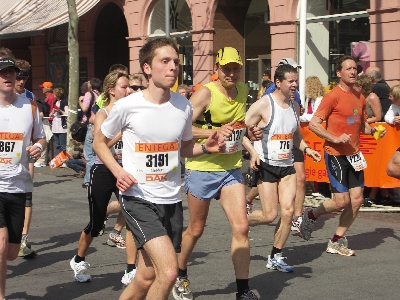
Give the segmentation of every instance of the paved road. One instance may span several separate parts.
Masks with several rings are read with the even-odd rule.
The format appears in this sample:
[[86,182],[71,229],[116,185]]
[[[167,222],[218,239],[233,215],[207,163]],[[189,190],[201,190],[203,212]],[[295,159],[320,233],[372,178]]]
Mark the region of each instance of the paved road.
[[[251,267],[250,280],[251,288],[263,299],[398,299],[400,266],[399,250],[400,228],[400,213],[384,213],[362,212],[348,234],[349,244],[356,252],[356,257],[343,257],[326,253],[325,248],[328,240],[333,234],[338,221],[338,215],[334,214],[319,218],[312,239],[307,242],[296,236],[290,236],[284,252],[288,263],[294,266],[294,272],[290,274],[265,269],[266,259],[271,250],[274,226],[262,226],[251,228],[249,235],[251,239]],[[28,260],[20,258],[10,263],[7,278],[6,299],[47,299],[51,300],[84,299],[118,299],[123,287],[120,281],[125,265],[125,254],[123,250],[106,246],[106,235],[95,239],[88,252],[87,261],[91,264],[90,273],[93,277],[93,282],[84,284],[75,282],[68,261],[76,254],[77,242],[81,231],[88,221],[88,207],[85,193],[85,189],[81,188],[82,179],[76,179],[70,169],[62,169],[51,171],[46,168],[36,169],[34,197],[34,212],[30,236],[33,247],[39,253],[36,258]],[[189,266],[189,277],[198,300],[234,299],[235,288],[232,263],[229,256],[230,232],[224,214],[217,201],[212,201],[208,223],[203,237],[198,243]],[[112,228],[116,218],[111,217],[107,224],[107,234]],[[188,221],[186,203],[184,202],[185,225]],[[255,208],[260,207],[259,202],[255,201]]]

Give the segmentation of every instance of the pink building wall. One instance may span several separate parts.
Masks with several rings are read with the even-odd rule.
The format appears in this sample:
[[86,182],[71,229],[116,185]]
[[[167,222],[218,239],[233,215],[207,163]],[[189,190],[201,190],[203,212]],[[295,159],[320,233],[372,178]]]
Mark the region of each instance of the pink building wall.
[[[217,47],[231,43],[244,53],[244,40],[235,28],[215,28],[216,12],[219,0],[185,0],[191,11],[192,21],[192,27],[194,82],[198,83],[207,82],[213,72],[214,56]],[[156,3],[164,0],[103,0],[90,11],[80,18],[79,29],[80,56],[87,57],[88,65],[88,78],[94,77],[94,30],[98,15],[105,5],[112,2],[119,6],[125,16],[128,28],[129,63],[130,72],[138,72],[140,68],[138,60],[138,53],[140,48],[146,42],[151,11]],[[371,65],[380,67],[384,78],[391,85],[400,83],[400,31],[393,28],[400,28],[400,0],[371,0],[370,9],[366,11],[370,14]],[[297,61],[297,44],[296,14],[299,0],[265,0],[265,5],[269,5],[270,15],[271,51],[271,62],[274,69],[281,57],[291,57]],[[32,73],[34,91],[40,95],[42,91],[36,87],[46,79],[46,53],[49,30],[45,30],[43,36],[31,37]],[[229,23],[218,21],[218,26],[229,26]]]

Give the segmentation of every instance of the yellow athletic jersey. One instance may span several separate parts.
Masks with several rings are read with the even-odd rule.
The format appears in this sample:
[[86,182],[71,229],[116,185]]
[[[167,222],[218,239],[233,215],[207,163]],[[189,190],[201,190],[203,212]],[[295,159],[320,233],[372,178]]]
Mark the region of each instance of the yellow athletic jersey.
[[[233,121],[244,122],[246,109],[246,104],[248,92],[247,86],[243,83],[239,82],[235,85],[238,93],[234,100],[230,100],[220,91],[219,91],[214,82],[203,85],[211,91],[211,99],[209,107],[199,118],[193,125],[200,128],[209,129],[218,129],[222,125]],[[217,172],[240,168],[242,165],[242,152],[240,150],[229,154],[216,153],[210,154],[206,154],[193,158],[189,158],[186,164],[186,168],[192,170]],[[207,139],[195,139],[195,142],[200,143],[204,143]]]

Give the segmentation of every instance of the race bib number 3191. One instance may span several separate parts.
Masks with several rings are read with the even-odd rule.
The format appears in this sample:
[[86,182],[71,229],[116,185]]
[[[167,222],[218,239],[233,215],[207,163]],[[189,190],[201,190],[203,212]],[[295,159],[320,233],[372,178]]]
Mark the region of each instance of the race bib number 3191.
[[20,164],[21,160],[22,151],[23,143],[23,137],[24,137],[23,133],[0,132],[0,165],[15,165]]
[[178,168],[179,160],[179,142],[168,142],[166,143],[136,143],[135,148],[135,156],[136,172],[135,177],[138,183],[146,183],[168,181],[172,181]]

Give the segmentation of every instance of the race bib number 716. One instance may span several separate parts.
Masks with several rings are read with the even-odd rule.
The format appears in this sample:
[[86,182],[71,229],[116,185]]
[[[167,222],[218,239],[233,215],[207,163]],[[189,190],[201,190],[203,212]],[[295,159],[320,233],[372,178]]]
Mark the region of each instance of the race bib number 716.
[[178,168],[179,160],[179,142],[168,142],[166,143],[136,143],[135,148],[135,158],[136,170],[135,177],[138,183],[146,183],[168,181],[172,181]]

